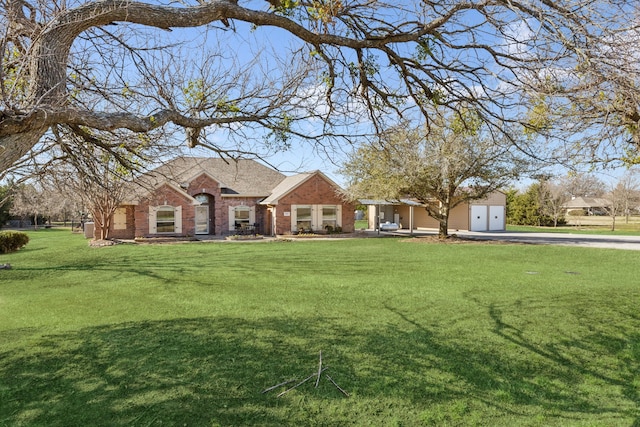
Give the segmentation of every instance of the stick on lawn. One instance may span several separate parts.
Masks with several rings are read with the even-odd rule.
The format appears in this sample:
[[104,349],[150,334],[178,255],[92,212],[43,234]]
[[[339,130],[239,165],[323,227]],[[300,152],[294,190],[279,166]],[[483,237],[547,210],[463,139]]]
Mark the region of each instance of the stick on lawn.
[[322,352],[320,349],[319,358],[319,364],[316,382],[315,384],[315,388],[317,388],[319,384],[321,376],[322,370]]
[[290,383],[294,381],[295,381],[295,379],[291,379],[269,387],[261,392],[263,394],[268,392],[274,389],[279,387]]
[[[290,388],[284,391],[277,395],[278,398],[284,395],[290,391],[302,385],[311,379],[315,377],[319,373],[314,373],[297,384]],[[325,370],[328,368],[322,368],[321,373]]]
[[341,392],[347,397],[349,397],[349,394],[338,385],[328,374],[326,376],[333,385]]

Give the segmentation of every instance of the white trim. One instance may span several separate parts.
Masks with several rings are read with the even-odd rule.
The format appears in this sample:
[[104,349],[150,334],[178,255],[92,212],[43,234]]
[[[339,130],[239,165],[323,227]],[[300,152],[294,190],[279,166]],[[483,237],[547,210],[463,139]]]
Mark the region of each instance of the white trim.
[[182,232],[182,206],[178,206],[174,208],[174,227],[175,233],[177,233],[181,234]]
[[311,205],[311,230],[314,231],[318,230],[322,231],[323,213],[323,205]]
[[229,206],[228,209],[228,231],[235,231],[235,206]]
[[[160,205],[158,206],[149,206],[149,215],[148,219],[149,223],[149,234],[170,234],[175,233],[182,234],[182,206],[175,207],[170,205]],[[174,216],[174,232],[166,232],[158,233],[157,226],[157,212],[164,208],[172,208]]]
[[244,204],[240,205],[229,206],[228,213],[228,231],[236,231],[235,223],[236,221],[236,209],[241,208],[245,209],[249,211],[249,225],[255,224],[255,206],[249,206]]
[[290,231],[294,232],[298,231],[297,228],[297,206],[299,205],[291,205],[290,218]]
[[157,207],[153,206],[149,206],[149,215],[148,219],[149,223],[149,233],[152,234],[157,234]]
[[323,207],[335,207],[336,222],[336,226],[342,227],[342,205],[338,204],[302,204],[300,205],[291,205],[290,226],[291,231],[294,232],[299,231],[297,226],[298,218],[297,211],[299,207],[309,207],[311,210],[311,222],[310,226],[312,231],[325,231],[322,229],[323,219]]

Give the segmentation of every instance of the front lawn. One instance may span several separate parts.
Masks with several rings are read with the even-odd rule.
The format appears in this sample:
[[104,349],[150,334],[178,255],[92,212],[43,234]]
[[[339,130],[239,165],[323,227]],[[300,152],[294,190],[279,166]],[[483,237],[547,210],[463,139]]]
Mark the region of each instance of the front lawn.
[[[0,257],[14,268],[0,271],[0,426],[246,426],[345,426],[487,425],[492,426],[629,426],[640,424],[640,282],[636,273],[640,254],[634,251],[508,244],[420,243],[419,239],[386,238],[269,242],[219,242],[89,248],[85,239],[66,230],[46,230],[30,233],[31,242],[20,252]],[[325,370],[316,388],[315,378],[280,397],[276,396],[297,382],[260,393],[271,386],[290,380],[303,380],[318,371],[320,351]],[[349,398],[330,382],[328,375],[348,394]]]
[[639,227],[634,225],[626,227],[616,227],[616,230],[612,231],[610,226],[593,225],[581,226],[580,227],[568,225],[555,227],[529,226],[513,225],[507,225],[507,231],[512,232],[554,233],[563,233],[576,234],[597,235],[620,236],[640,236],[640,231]]
[[613,221],[611,217],[607,216],[566,216],[568,224],[556,227],[543,227],[514,225],[508,224],[507,231],[531,232],[543,232],[560,233],[583,234],[610,235],[621,235],[640,236],[640,218],[636,216],[628,218],[621,216],[616,217],[615,230],[611,230]]

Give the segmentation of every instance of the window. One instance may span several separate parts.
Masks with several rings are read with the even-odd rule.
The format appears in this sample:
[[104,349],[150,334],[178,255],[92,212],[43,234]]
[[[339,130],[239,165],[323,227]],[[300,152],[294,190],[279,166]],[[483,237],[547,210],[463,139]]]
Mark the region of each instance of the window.
[[335,229],[341,226],[341,205],[292,205],[291,224],[291,232],[310,231],[317,231],[324,232]]
[[180,206],[175,207],[167,205],[160,206],[149,206],[149,233],[152,234],[175,233],[182,233],[182,207]]
[[309,205],[300,205],[296,207],[296,231],[312,231],[312,207]]
[[250,208],[247,206],[239,206],[234,209],[234,223],[236,228],[245,227],[250,224]]
[[196,196],[195,197],[196,201],[197,201],[201,204],[207,204],[209,203],[209,199],[207,195],[205,194],[200,194]]
[[252,207],[244,205],[238,206],[229,206],[229,231],[233,232],[241,229],[245,229],[253,226],[256,221],[255,207]]
[[175,212],[173,207],[169,206],[163,206],[157,209],[156,216],[156,229],[157,233],[173,233],[175,230]]
[[328,229],[334,230],[337,225],[337,207],[330,205],[322,205],[322,229],[325,230],[330,230]]

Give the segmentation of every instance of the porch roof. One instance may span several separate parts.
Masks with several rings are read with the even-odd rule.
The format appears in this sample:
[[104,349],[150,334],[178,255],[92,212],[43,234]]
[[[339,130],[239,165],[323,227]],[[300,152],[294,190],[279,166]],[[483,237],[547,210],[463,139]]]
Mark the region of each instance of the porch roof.
[[424,206],[424,204],[415,201],[410,199],[391,199],[387,200],[377,199],[359,199],[359,203],[363,205],[404,205],[420,207]]

